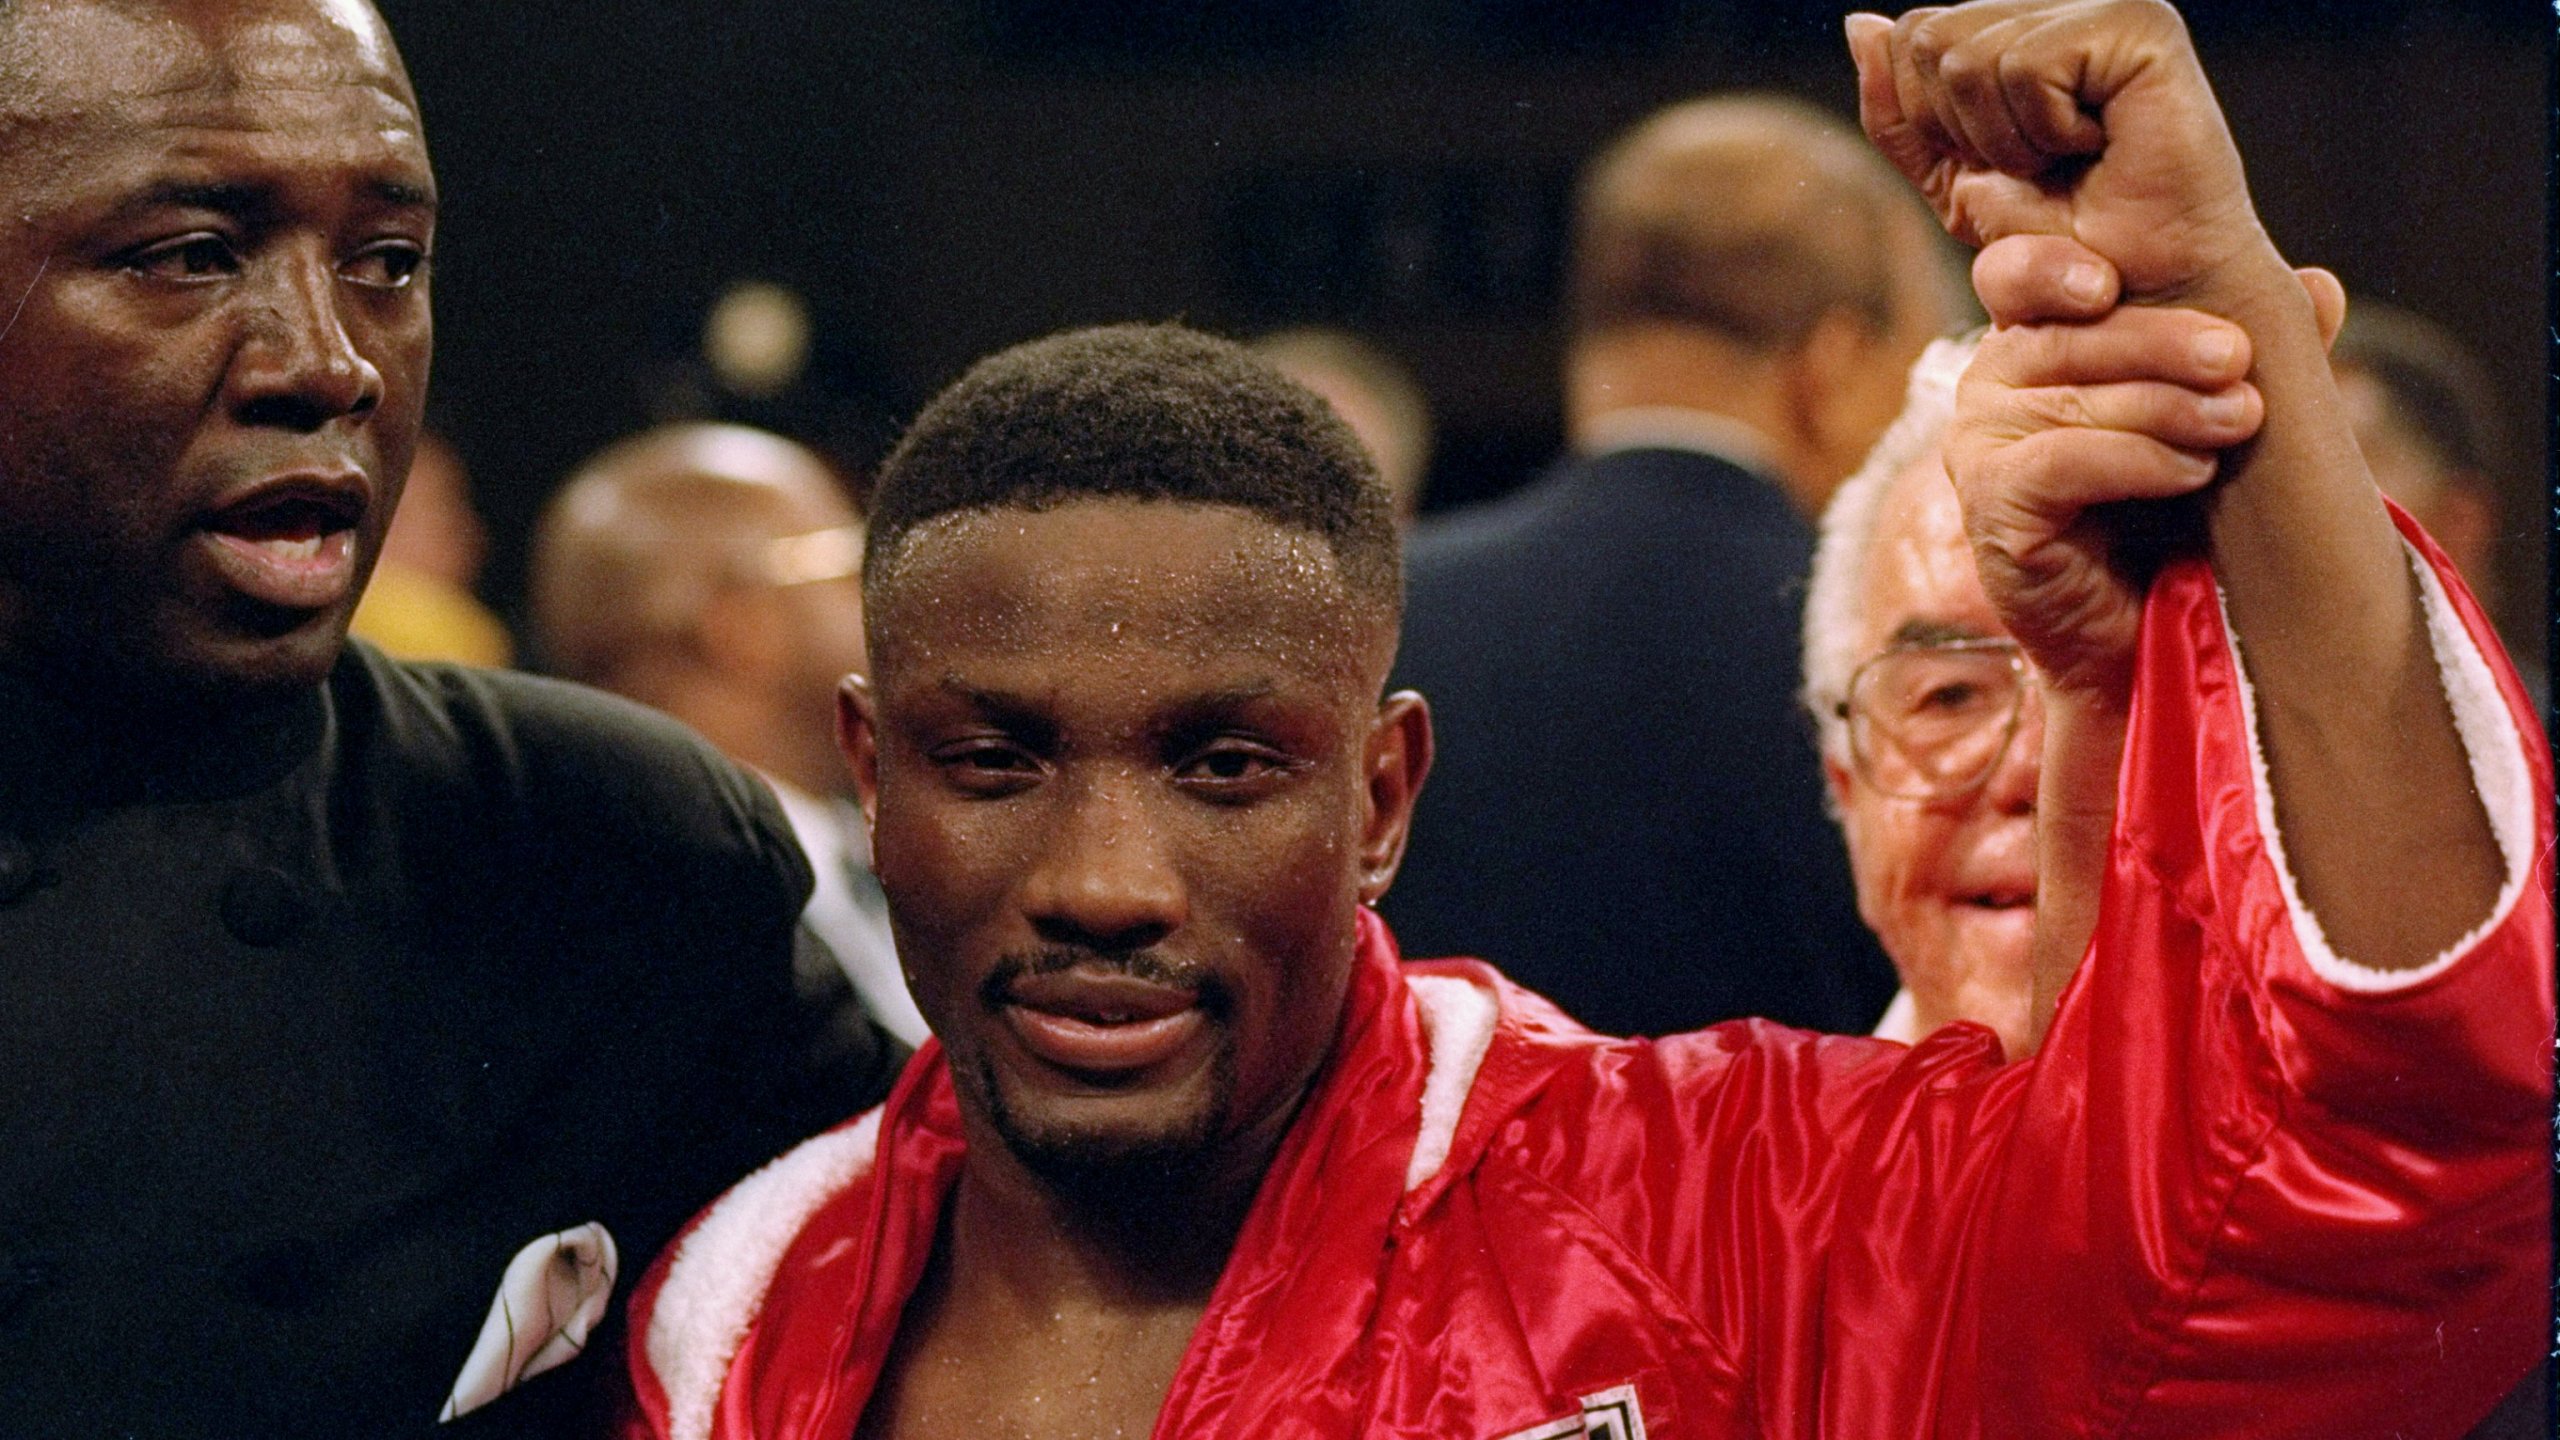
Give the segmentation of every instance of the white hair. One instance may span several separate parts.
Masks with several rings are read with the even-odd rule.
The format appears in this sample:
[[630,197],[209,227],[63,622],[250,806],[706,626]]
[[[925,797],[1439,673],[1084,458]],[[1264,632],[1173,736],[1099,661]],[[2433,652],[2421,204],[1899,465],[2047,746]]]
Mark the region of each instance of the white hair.
[[1979,344],[1979,335],[1934,341],[1911,369],[1904,407],[1855,472],[1836,490],[1823,515],[1812,565],[1803,622],[1803,687],[1799,696],[1814,720],[1822,752],[1847,764],[1846,726],[1837,713],[1861,656],[1866,571],[1877,518],[1896,478],[1939,446],[1953,414],[1956,386]]

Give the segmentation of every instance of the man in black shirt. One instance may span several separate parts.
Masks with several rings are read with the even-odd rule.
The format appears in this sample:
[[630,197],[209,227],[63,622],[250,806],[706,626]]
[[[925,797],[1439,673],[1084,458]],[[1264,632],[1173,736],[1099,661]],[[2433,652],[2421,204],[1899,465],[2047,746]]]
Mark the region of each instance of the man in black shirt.
[[875,1096],[893,1058],[874,1034],[829,1034],[789,989],[788,939],[809,878],[768,795],[673,726],[600,696],[515,676],[393,663],[342,638],[412,456],[428,369],[434,189],[411,90],[379,17],[345,0],[0,0],[0,577],[0,1390],[8,1435],[402,1435],[458,1416],[448,1433],[558,1433],[589,1400],[587,1347],[616,1344],[621,1285],[690,1211],[759,1157]]

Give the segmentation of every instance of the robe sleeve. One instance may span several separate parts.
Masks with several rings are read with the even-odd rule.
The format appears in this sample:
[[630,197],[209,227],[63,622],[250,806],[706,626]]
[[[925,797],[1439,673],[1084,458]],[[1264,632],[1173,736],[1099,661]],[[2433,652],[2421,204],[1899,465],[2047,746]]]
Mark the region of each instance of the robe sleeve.
[[2208,568],[2186,561],[2159,576],[2147,607],[2114,836],[2095,937],[2037,1059],[1990,1076],[1897,1086],[1876,1108],[1844,1187],[1826,1291],[1824,1433],[2037,1436],[2459,1436],[2525,1374],[2548,1341],[2553,1005],[2549,744],[2485,619],[2435,547],[2400,516],[2421,581],[2440,669],[2506,871],[2495,907],[2472,934],[2417,971],[2377,972],[2333,953],[2285,868],[2245,675]]

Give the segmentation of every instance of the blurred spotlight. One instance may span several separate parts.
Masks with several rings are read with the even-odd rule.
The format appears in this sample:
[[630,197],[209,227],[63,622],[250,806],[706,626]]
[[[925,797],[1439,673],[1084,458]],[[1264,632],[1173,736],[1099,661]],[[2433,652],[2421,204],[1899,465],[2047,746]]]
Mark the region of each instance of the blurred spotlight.
[[808,305],[797,292],[769,281],[736,281],[720,295],[706,317],[703,342],[706,361],[723,386],[741,396],[760,399],[778,396],[801,378],[810,358],[812,335]]

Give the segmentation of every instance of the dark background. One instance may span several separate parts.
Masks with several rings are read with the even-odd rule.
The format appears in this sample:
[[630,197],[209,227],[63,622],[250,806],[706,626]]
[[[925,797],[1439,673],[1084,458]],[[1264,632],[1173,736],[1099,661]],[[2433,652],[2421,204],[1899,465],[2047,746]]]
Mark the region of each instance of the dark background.
[[[1070,324],[1175,317],[1232,334],[1305,319],[1344,323],[1380,339],[1418,372],[1442,428],[1430,502],[1441,507],[1516,484],[1557,444],[1553,289],[1562,211],[1575,166],[1612,132],[1669,100],[1736,85],[1783,88],[1850,114],[1854,92],[1834,6],[1733,0],[687,0],[383,0],[421,93],[447,207],[438,256],[435,417],[472,463],[499,546],[486,588],[512,612],[530,517],[566,470],[602,443],[660,416],[711,411],[790,429],[858,471],[885,450],[902,418],[980,353]],[[2544,604],[2548,14],[2526,0],[2473,4],[2191,5],[2188,16],[2249,165],[2261,212],[2287,254],[2442,321],[2474,347],[2498,379],[2514,461],[2500,610],[2510,629],[2537,635]],[[722,402],[696,360],[703,310],[727,283],[748,276],[783,282],[810,300],[820,349],[808,382],[776,402]]]

